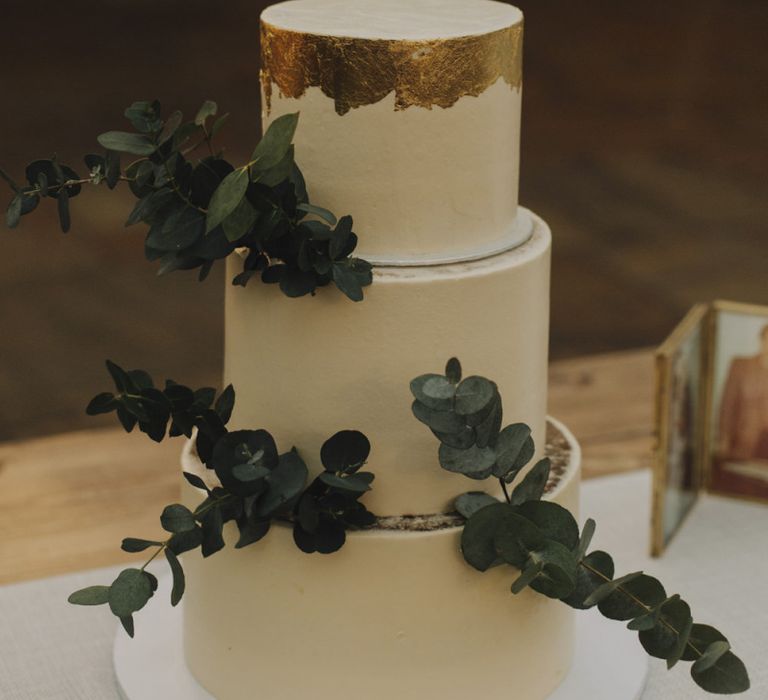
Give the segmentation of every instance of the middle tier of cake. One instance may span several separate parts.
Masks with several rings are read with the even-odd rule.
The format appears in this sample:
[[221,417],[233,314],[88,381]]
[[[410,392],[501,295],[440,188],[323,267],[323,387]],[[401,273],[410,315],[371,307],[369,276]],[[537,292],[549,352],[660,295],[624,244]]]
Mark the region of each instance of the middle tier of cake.
[[[338,430],[359,429],[371,440],[372,450],[367,468],[379,475],[372,491],[365,497],[369,509],[380,516],[450,512],[455,495],[467,490],[466,477],[441,470],[437,460],[438,440],[411,415],[410,379],[427,372],[442,372],[448,358],[459,357],[466,376],[479,374],[497,382],[504,404],[504,424],[524,422],[531,426],[539,457],[543,454],[546,406],[551,232],[544,221],[523,209],[533,220],[533,235],[525,244],[504,253],[472,262],[416,267],[377,267],[363,302],[355,304],[333,289],[320,289],[315,298],[288,299],[276,288],[253,283],[248,288],[230,287],[226,293],[225,381],[234,383],[237,396],[231,429],[264,428],[274,436],[281,451],[297,447],[313,475],[320,471],[320,445]],[[231,277],[242,261],[231,258],[229,271]]]

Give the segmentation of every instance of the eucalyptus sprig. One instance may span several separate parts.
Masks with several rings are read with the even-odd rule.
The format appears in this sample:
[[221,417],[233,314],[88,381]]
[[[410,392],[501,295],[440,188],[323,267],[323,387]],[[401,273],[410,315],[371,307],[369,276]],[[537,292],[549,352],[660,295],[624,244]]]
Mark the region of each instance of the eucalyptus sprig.
[[227,430],[236,396],[231,384],[216,399],[215,390],[208,388],[194,390],[168,380],[162,390],[156,388],[151,376],[142,370],[125,370],[109,360],[106,364],[117,391],[100,393],[87,405],[89,415],[115,411],[122,426],[129,433],[136,426],[158,443],[168,436],[195,435],[197,453],[206,468],[214,471],[218,485],[211,488],[199,474],[183,472],[187,481],[206,495],[194,510],[177,503],[166,506],[160,517],[160,525],[170,535],[161,540],[127,537],[121,544],[125,552],[154,551],[142,567],[122,570],[112,584],[87,587],[71,594],[68,602],[81,605],[107,604],[130,636],[134,635],[133,614],[143,608],[157,589],[157,578],[145,568],[160,554],[164,554],[172,575],[171,605],[178,605],[184,593],[186,580],[178,555],[199,548],[205,558],[224,548],[223,526],[233,520],[240,534],[234,548],[243,548],[265,538],[274,520],[292,523],[295,543],[304,552],[330,554],[344,546],[347,530],[371,527],[377,518],[359,501],[375,479],[372,473],[359,471],[369,456],[370,444],[362,433],[352,430],[339,431],[323,444],[320,457],[325,470],[307,486],[308,469],[295,447],[281,454],[271,434],[264,430]]
[[484,492],[474,491],[459,496],[454,507],[466,519],[461,538],[461,549],[466,562],[481,572],[500,565],[509,565],[520,572],[510,585],[514,595],[528,588],[580,610],[595,607],[607,618],[628,622],[627,627],[639,633],[639,641],[649,655],[666,660],[669,669],[681,661],[693,662],[691,670],[692,679],[707,692],[722,694],[740,693],[750,688],[749,677],[743,662],[730,651],[730,642],[716,628],[693,621],[689,605],[677,595],[668,595],[660,581],[639,571],[615,578],[613,558],[600,549],[587,553],[595,528],[595,521],[587,520],[581,532],[571,512],[554,502],[541,500],[549,477],[550,463],[546,458],[536,463],[510,492],[509,487],[536,452],[528,426],[518,423],[502,428],[501,399],[496,385],[485,377],[473,376],[463,379],[460,363],[454,358],[449,360],[444,374],[425,374],[411,381],[414,415],[431,429],[440,442],[439,459],[442,468],[478,480],[494,477],[499,481],[505,496],[503,502]]
[[[350,300],[363,300],[363,288],[372,282],[371,264],[352,255],[358,241],[350,215],[338,219],[326,209],[310,204],[304,179],[294,160],[293,140],[299,114],[287,114],[272,122],[246,164],[234,167],[213,144],[228,115],[217,117],[217,103],[206,100],[192,121],[186,121],[178,110],[163,119],[159,102],[138,101],[124,111],[135,131],[110,131],[97,138],[105,153],[85,155],[86,177],[54,158],[31,161],[25,170],[26,184],[20,185],[1,169],[0,174],[14,192],[6,213],[7,227],[14,228],[46,198],[55,199],[62,231],[66,233],[71,227],[70,200],[82,193],[83,186],[104,184],[111,190],[124,181],[138,200],[126,221],[126,227],[141,222],[149,227],[145,240],[146,259],[159,262],[158,275],[177,270],[199,269],[199,280],[205,279],[216,261],[238,250],[243,254],[243,269],[233,278],[233,284],[244,286],[256,274],[266,283],[276,283],[287,297],[301,297],[333,282]],[[138,156],[123,169],[120,154]],[[202,157],[194,155],[204,148]]]

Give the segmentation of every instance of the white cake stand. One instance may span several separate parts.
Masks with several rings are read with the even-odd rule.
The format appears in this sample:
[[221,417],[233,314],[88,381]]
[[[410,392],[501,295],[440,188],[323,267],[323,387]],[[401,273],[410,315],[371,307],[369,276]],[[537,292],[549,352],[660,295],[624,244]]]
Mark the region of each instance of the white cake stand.
[[[170,575],[159,576],[159,586],[151,614],[142,616],[138,626],[138,639],[131,640],[120,627],[117,632],[113,653],[114,666],[119,689],[125,700],[216,700],[213,696],[200,686],[189,671],[184,661],[182,645],[182,616],[180,607],[173,608],[165,601],[170,595]],[[639,700],[646,682],[649,662],[634,633],[627,630],[623,624],[604,619],[594,610],[576,612],[575,654],[571,670],[559,688],[550,696],[549,700]],[[508,683],[507,677],[499,683]]]

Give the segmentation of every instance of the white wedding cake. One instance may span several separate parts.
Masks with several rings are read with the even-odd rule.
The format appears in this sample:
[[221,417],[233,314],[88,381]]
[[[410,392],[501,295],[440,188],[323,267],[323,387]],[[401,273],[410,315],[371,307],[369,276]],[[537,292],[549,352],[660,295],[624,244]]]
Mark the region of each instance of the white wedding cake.
[[[313,201],[353,217],[360,242],[356,254],[374,263],[373,282],[361,304],[328,287],[311,296],[290,300],[273,286],[227,287],[224,376],[238,391],[232,428],[265,427],[285,449],[297,445],[313,476],[320,470],[321,443],[340,429],[360,429],[373,444],[368,466],[378,477],[363,502],[381,519],[373,529],[349,533],[346,546],[332,555],[305,554],[294,546],[290,526],[276,524],[263,540],[241,551],[228,547],[204,562],[198,553],[185,555],[184,643],[187,665],[200,684],[218,699],[464,700],[468,698],[544,700],[568,673],[573,649],[573,609],[528,590],[516,596],[508,590],[516,572],[502,566],[480,574],[465,562],[458,547],[462,523],[453,513],[453,499],[474,487],[465,477],[440,469],[436,439],[411,415],[410,379],[426,372],[440,372],[449,356],[457,356],[468,371],[494,379],[504,400],[505,420],[530,424],[539,456],[549,455],[555,467],[546,497],[578,512],[579,448],[565,427],[546,418],[548,326],[551,234],[546,222],[517,204],[523,20],[520,10],[492,0],[294,0],[269,7],[261,18],[263,127],[285,113],[300,112],[294,147]],[[187,451],[183,468],[205,476],[207,470]],[[185,502],[194,508],[202,494],[184,481]],[[224,528],[228,544],[237,540],[235,524]]]

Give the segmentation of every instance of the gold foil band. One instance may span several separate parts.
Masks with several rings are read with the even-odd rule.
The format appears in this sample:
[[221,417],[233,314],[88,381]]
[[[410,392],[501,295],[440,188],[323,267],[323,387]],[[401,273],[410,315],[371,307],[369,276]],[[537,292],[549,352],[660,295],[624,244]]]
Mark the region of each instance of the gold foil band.
[[395,110],[402,110],[412,106],[449,108],[462,97],[479,95],[501,78],[514,90],[522,85],[522,48],[523,22],[486,34],[438,40],[395,40],[348,38],[308,34],[281,29],[261,21],[262,82],[267,112],[271,107],[273,84],[283,97],[300,98],[309,87],[319,87],[325,95],[334,100],[336,112],[341,115],[354,108],[377,102],[394,90],[395,94]]

